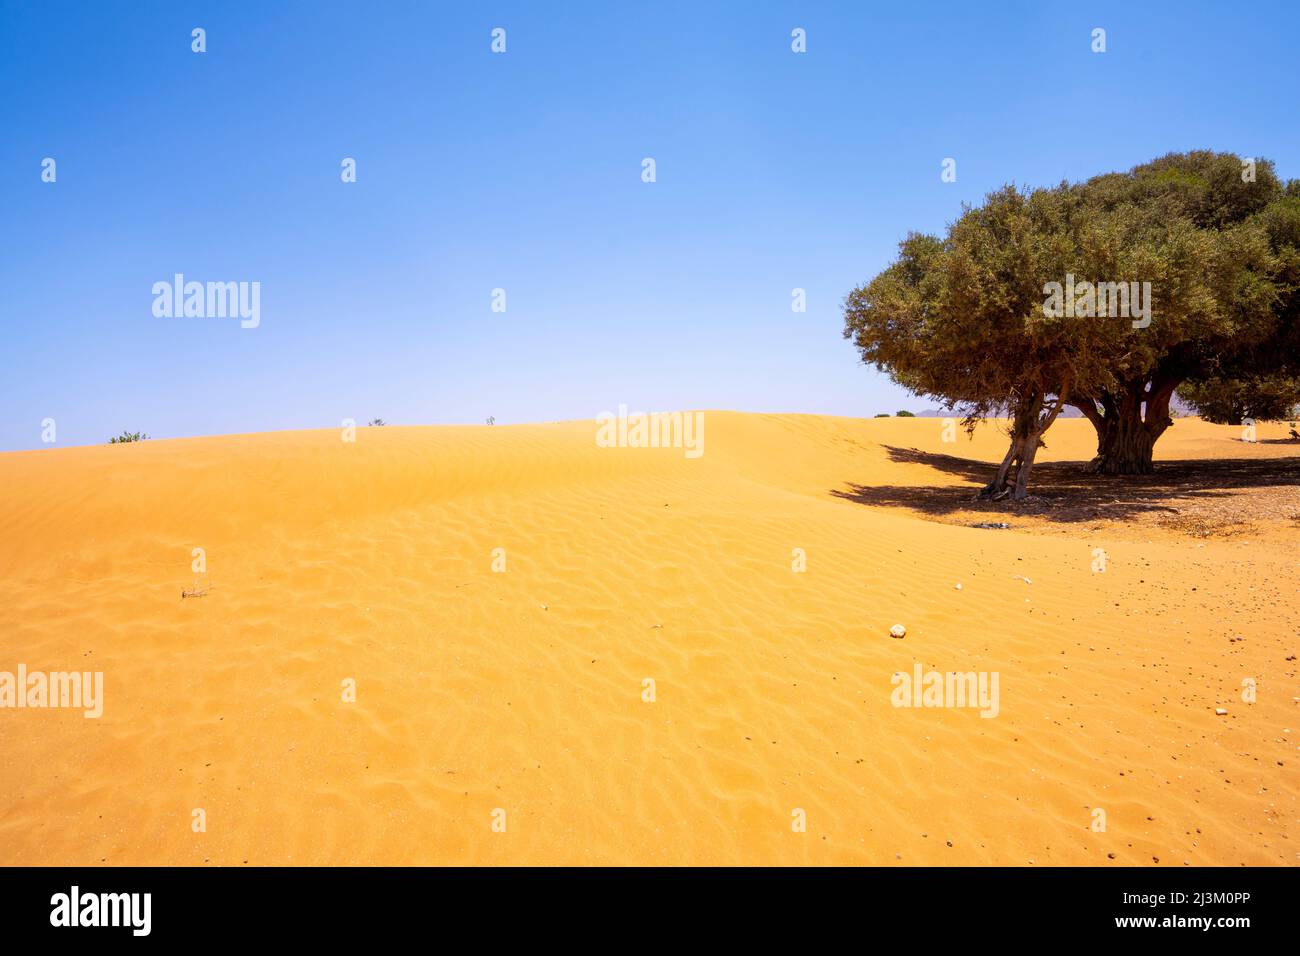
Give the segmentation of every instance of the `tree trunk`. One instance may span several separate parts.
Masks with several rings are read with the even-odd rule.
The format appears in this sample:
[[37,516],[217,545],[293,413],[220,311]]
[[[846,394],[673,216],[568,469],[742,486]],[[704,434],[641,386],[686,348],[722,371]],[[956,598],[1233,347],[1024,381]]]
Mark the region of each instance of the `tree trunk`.
[[1028,481],[1038,449],[1041,443],[1040,436],[1044,429],[1036,429],[1024,443],[1020,463],[1012,496],[1012,500],[1024,500],[1028,494]]
[[[1038,450],[1043,444],[1041,436],[1054,422],[1067,402],[1068,386],[1060,388],[1060,393],[1054,405],[1040,415],[1036,411],[1029,421],[1029,431],[1022,442],[1020,462],[1013,494],[1013,500],[1024,500],[1028,493],[1028,482]],[[1041,398],[1037,407],[1042,408]]]
[[1114,475],[1145,475],[1154,472],[1153,452],[1156,441],[1173,422],[1169,415],[1169,406],[1176,387],[1183,379],[1171,376],[1162,376],[1153,380],[1148,387],[1145,381],[1131,381],[1123,385],[1117,394],[1103,393],[1098,400],[1102,407],[1099,412],[1096,401],[1075,402],[1093,424],[1098,436],[1098,453],[1086,468],[1090,472]]
[[1029,478],[1038,449],[1042,444],[1041,436],[1055,420],[1066,402],[1060,397],[1051,408],[1044,410],[1044,395],[1034,394],[1018,406],[1013,417],[1010,446],[993,481],[978,493],[977,498],[998,501],[1010,496],[1015,500],[1027,498]]
[[1023,437],[1013,428],[1009,448],[993,480],[978,493],[977,499],[990,499],[996,501],[1001,500],[1011,493],[1014,482],[1012,478],[1012,467],[1023,457]]
[[1097,473],[1112,475],[1142,475],[1152,473],[1154,441],[1140,415],[1122,414],[1112,418],[1108,415],[1103,425],[1099,441],[1097,455],[1089,469]]
[[991,492],[995,490],[1000,491],[1006,486],[1011,466],[1019,455],[1020,443],[1018,439],[1013,436],[1010,446],[993,481],[989,485],[987,490]]

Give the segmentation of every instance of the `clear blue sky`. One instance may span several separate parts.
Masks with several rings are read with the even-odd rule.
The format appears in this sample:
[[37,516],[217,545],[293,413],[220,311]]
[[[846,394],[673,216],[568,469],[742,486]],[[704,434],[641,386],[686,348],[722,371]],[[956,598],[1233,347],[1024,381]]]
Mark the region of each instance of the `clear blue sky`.
[[[940,231],[961,209],[1006,181],[1038,186],[1128,167],[1172,150],[1215,148],[1274,159],[1283,177],[1300,177],[1299,4],[1279,3],[554,3],[0,3],[0,449],[41,448],[41,419],[55,418],[60,445],[102,442],[124,428],[162,437],[335,426],[345,417],[402,424],[591,418],[605,409],[720,408],[861,415],[928,406],[864,367],[840,333],[842,295],[886,265],[907,230]],[[179,271],[189,279],[261,282],[261,327],[249,331],[228,319],[155,318],[151,286]],[[507,54],[490,53],[490,30],[507,29]],[[340,182],[342,158],[357,159],[358,183]],[[792,28],[806,28],[808,53],[790,52]],[[791,288],[807,289],[808,312],[791,312]],[[1107,29],[1107,53],[1090,52],[1092,28]],[[207,53],[190,52],[193,27],[207,29]],[[507,313],[490,311],[492,288],[507,289]],[[957,183],[940,182],[943,158],[957,159]],[[641,159],[657,160],[657,183],[641,182]],[[57,183],[41,182],[42,158],[57,160]]]

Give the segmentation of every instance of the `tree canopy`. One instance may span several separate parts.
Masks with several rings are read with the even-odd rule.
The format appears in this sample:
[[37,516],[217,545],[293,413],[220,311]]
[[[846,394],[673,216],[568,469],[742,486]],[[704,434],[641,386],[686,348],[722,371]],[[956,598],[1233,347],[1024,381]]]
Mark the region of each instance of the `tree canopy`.
[[1282,382],[1300,366],[1296,312],[1300,296],[1300,189],[1294,181],[1284,188],[1265,159],[1249,166],[1232,154],[1197,152],[1164,157],[1129,171],[1032,191],[1008,186],[989,194],[981,206],[965,208],[943,237],[911,232],[900,244],[898,258],[869,282],[851,291],[844,301],[844,330],[864,359],[916,394],[937,398],[948,410],[960,410],[968,424],[1001,412],[1010,417],[1010,449],[987,494],[1023,496],[1041,437],[1067,402],[1079,408],[1098,430],[1098,455],[1091,466],[1105,472],[1149,471],[1153,444],[1169,425],[1169,402],[1179,385],[1264,374]]
[[1264,421],[1295,420],[1300,402],[1300,380],[1290,376],[1248,374],[1235,378],[1213,377],[1184,383],[1177,390],[1178,397],[1195,409],[1205,421],[1221,424],[1240,425],[1247,420]]

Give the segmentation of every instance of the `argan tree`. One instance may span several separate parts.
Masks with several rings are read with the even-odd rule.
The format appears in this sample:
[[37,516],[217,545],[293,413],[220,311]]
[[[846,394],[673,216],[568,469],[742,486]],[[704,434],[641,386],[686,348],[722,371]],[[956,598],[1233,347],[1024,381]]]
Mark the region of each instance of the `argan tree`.
[[853,340],[865,362],[876,366],[915,394],[936,398],[948,410],[960,410],[969,429],[983,417],[1005,412],[1010,416],[1008,451],[984,494],[992,498],[1025,497],[1032,466],[1044,432],[1058,415],[1073,386],[1096,387],[1105,370],[1085,344],[1092,333],[1083,322],[1048,313],[1043,307],[1043,276],[1065,275],[1080,253],[1066,225],[1086,209],[1064,189],[1023,193],[1010,186],[988,196],[985,205],[965,210],[944,239],[913,233],[900,244],[898,260],[867,284],[850,292],[844,303],[845,336]]
[[[1205,293],[1181,304],[1177,300],[1185,290],[1143,274],[1153,282],[1154,301],[1151,325],[1131,333],[1116,329],[1120,348],[1114,349],[1113,381],[1099,388],[1076,391],[1071,400],[1097,430],[1098,450],[1089,468],[1107,474],[1150,474],[1155,443],[1173,422],[1169,412],[1171,397],[1182,383],[1228,373],[1228,377],[1283,370],[1294,361],[1294,302],[1285,279],[1289,259],[1294,264],[1297,235],[1295,206],[1267,160],[1249,161],[1232,154],[1198,151],[1166,156],[1123,173],[1098,176],[1073,188],[1087,204],[1107,214],[1192,225],[1199,234],[1201,275],[1181,277],[1199,284]],[[1266,355],[1272,369],[1259,366]]]
[[1184,382],[1177,390],[1178,397],[1192,407],[1204,420],[1215,423],[1239,426],[1247,419],[1258,421],[1273,421],[1294,420],[1300,407],[1300,379],[1282,375],[1244,375],[1236,378],[1214,377],[1198,381]]
[[1131,171],[1024,193],[1009,186],[988,196],[983,206],[965,210],[943,239],[913,233],[900,246],[899,259],[844,300],[845,336],[853,340],[863,358],[915,393],[936,397],[948,410],[961,409],[968,425],[995,413],[1009,416],[1010,448],[986,494],[1024,498],[1030,468],[1044,433],[1066,403],[1078,407],[1098,431],[1098,454],[1090,467],[1109,474],[1149,472],[1155,442],[1170,424],[1169,403],[1179,384],[1223,372],[1236,377],[1264,349],[1278,372],[1286,370],[1297,352],[1293,272],[1300,280],[1300,218],[1292,207],[1296,190],[1281,187],[1266,160],[1249,167],[1231,154],[1196,153],[1167,157]]

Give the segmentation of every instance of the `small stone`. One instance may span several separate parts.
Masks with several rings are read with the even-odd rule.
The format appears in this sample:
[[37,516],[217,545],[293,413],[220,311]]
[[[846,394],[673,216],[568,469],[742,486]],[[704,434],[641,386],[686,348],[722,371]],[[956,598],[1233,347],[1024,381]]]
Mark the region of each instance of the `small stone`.
[[905,627],[901,624],[895,624],[890,629],[890,636],[897,639],[900,639],[904,637],[906,633]]
[[1226,708],[1215,708],[1215,714],[1219,716],[1227,715],[1228,712]]
[[959,582],[955,584],[955,589],[959,591],[963,589],[963,585]]

